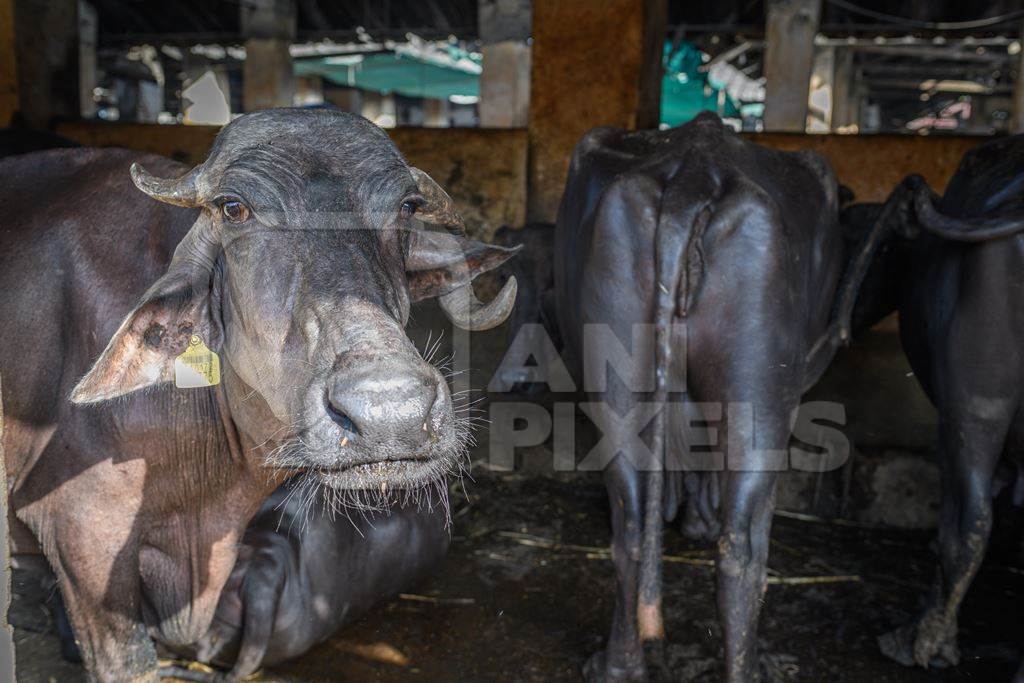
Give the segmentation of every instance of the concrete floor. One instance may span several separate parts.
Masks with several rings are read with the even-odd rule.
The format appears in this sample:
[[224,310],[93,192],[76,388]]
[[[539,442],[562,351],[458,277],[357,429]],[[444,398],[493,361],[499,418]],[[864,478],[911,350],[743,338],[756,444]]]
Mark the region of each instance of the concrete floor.
[[[513,473],[500,474],[486,469],[487,429],[479,432],[472,479],[453,489],[453,544],[449,557],[437,575],[379,608],[293,663],[263,673],[262,681],[441,682],[454,681],[578,681],[585,659],[603,644],[613,605],[614,572],[605,552],[610,536],[607,498],[599,474],[552,474],[550,450],[543,446],[526,450]],[[960,617],[963,663],[955,669],[937,672],[905,668],[880,656],[875,637],[915,616],[934,576],[933,532],[801,520],[780,516],[775,520],[769,565],[775,577],[857,576],[859,581],[769,585],[759,629],[762,670],[766,681],[858,683],[1009,681],[1022,654],[1024,631],[1024,568],[1018,524],[999,533]],[[666,553],[682,559],[665,564],[667,653],[675,681],[717,681],[721,647],[714,602],[714,581],[709,548],[688,542],[672,529],[666,533]],[[17,574],[12,619],[15,623],[20,681],[84,681],[82,669],[62,662],[43,602],[49,593],[32,575]],[[471,386],[486,387],[506,342],[502,330],[473,335]],[[437,311],[419,309],[416,341],[422,349]],[[910,381],[899,364],[869,381]],[[874,439],[889,444],[892,430],[879,430],[877,434],[853,434],[857,446]],[[519,400],[551,405],[552,395],[521,397],[506,395],[491,400]],[[848,363],[840,359],[836,385],[848,394],[854,389],[841,373]],[[852,410],[854,426],[879,422]],[[579,450],[594,438],[584,430],[578,437]],[[906,422],[897,436],[906,437]]]
[[[460,495],[454,507],[453,549],[441,572],[403,597],[391,601],[295,662],[264,673],[263,681],[575,681],[587,656],[602,645],[612,606],[613,569],[606,556],[585,546],[604,547],[608,544],[607,504],[598,478],[577,476],[564,480],[480,472],[466,484],[470,500]],[[858,682],[1009,681],[1016,666],[1024,624],[1024,565],[1014,547],[995,547],[968,597],[961,620],[963,662],[959,668],[936,673],[904,668],[881,657],[874,637],[914,615],[934,572],[929,532],[886,530],[776,517],[770,566],[774,577],[857,575],[860,580],[821,584],[769,586],[760,627],[761,661],[766,680]],[[716,681],[720,643],[713,599],[714,583],[708,548],[687,543],[674,531],[666,535],[666,553],[686,560],[665,564],[668,656],[676,681]],[[38,592],[31,596],[23,573],[15,585],[19,680],[27,682],[82,680],[81,671],[61,661]]]

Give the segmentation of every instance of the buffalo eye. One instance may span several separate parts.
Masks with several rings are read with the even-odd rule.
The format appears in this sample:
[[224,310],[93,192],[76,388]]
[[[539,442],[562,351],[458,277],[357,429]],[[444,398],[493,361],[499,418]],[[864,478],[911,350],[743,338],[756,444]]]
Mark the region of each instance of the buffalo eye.
[[411,218],[415,213],[423,201],[418,198],[411,198],[406,200],[401,204],[399,212],[400,218],[405,219]]
[[227,220],[234,223],[238,223],[243,222],[249,218],[250,212],[247,206],[242,202],[235,200],[231,200],[224,203],[221,208],[222,213]]

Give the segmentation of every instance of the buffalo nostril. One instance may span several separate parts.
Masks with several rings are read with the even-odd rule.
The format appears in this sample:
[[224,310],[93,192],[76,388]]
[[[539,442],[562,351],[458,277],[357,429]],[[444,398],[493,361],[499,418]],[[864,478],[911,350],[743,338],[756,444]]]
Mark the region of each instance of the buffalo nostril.
[[344,430],[354,435],[358,434],[359,431],[354,422],[346,413],[340,410],[328,399],[326,403],[326,409],[330,418]]
[[425,417],[424,428],[429,424],[431,425],[431,432],[439,428],[449,416],[452,407],[450,395],[447,389],[447,386],[442,379],[436,387],[434,398]]

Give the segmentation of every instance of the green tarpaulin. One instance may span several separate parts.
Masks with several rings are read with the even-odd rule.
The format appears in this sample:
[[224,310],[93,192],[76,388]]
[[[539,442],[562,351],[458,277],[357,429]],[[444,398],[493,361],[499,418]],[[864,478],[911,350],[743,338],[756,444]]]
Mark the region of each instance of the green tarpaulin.
[[479,97],[479,69],[471,70],[461,69],[401,54],[387,52],[362,55],[350,55],[299,60],[295,61],[295,74],[301,76],[318,75],[335,84],[384,93],[395,93],[408,96],[446,99],[452,96]]
[[739,117],[739,111],[735,104],[725,92],[715,87],[709,82],[706,74],[700,71],[703,61],[702,53],[690,43],[682,42],[676,51],[672,52],[671,43],[666,43],[664,53],[664,74],[662,82],[661,112],[660,117],[661,122],[671,127],[680,125],[690,120],[706,109],[714,111],[725,117]]
[[[479,97],[479,59],[454,49],[440,59],[393,52],[319,57],[295,61],[295,73],[301,76],[318,75],[335,84],[384,93],[395,93],[408,96],[447,99],[453,96]],[[709,82],[706,74],[700,71],[703,60],[702,54],[693,44],[682,42],[674,52],[670,43],[666,43],[664,55],[665,73],[662,86],[661,121],[671,127],[687,122],[703,110],[717,111],[724,116],[739,117],[739,111],[735,103],[722,91]]]

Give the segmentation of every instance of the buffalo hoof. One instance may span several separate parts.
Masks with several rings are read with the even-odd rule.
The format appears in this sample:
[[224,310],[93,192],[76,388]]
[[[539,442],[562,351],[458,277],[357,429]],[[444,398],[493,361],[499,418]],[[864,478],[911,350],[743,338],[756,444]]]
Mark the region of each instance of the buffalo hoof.
[[170,662],[161,665],[159,668],[159,676],[160,680],[186,681],[190,683],[224,683],[225,679],[224,675],[211,669],[205,669],[195,668],[175,662]]
[[610,665],[607,660],[606,651],[602,650],[592,655],[583,668],[584,679],[589,683],[643,683],[648,680],[645,667],[642,663],[637,666],[627,667],[622,667]]
[[668,661],[667,648],[663,639],[652,640],[644,641],[644,646],[645,662],[651,665],[653,671],[651,675],[651,680],[657,683],[674,681]]
[[956,625],[947,623],[937,612],[929,611],[916,623],[908,624],[878,638],[880,650],[887,657],[905,666],[917,665],[926,668],[942,669],[958,665],[960,661],[960,653],[956,640]]

